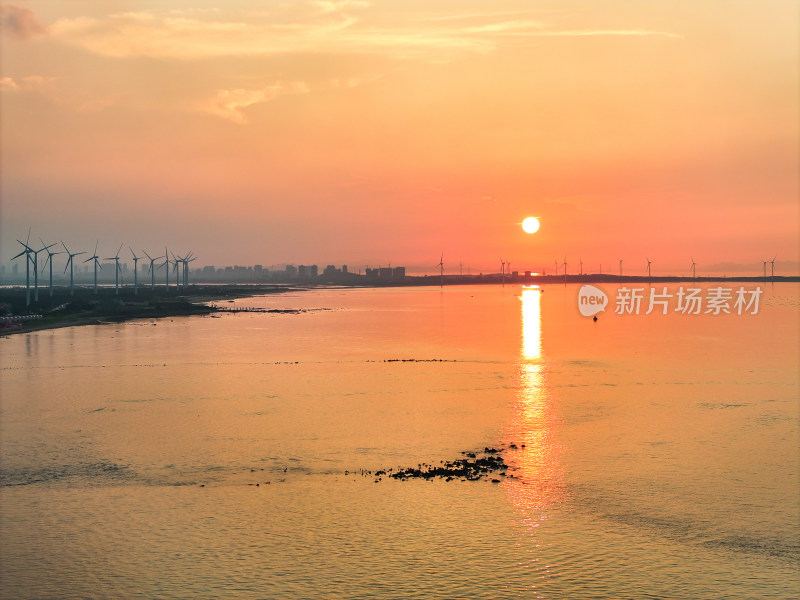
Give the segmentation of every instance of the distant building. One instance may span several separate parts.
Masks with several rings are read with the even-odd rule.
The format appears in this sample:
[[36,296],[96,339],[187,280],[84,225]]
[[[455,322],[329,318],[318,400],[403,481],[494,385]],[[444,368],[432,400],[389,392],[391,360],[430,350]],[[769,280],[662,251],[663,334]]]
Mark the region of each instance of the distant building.
[[405,278],[406,272],[406,268],[404,267],[394,267],[392,275],[393,279],[401,279]]
[[300,265],[298,268],[298,277],[301,279],[315,279],[318,275],[318,265]]

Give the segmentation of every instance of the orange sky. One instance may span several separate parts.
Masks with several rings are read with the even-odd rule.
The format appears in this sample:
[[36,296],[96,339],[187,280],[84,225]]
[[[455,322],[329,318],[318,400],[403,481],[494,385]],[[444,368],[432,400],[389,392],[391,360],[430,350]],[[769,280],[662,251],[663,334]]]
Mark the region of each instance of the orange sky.
[[[18,0],[2,7],[2,186],[0,263],[6,264],[26,232],[88,251],[99,237],[101,254],[111,255],[122,242],[135,248],[193,250],[202,264],[348,263],[353,267],[388,263],[435,268],[443,251],[447,270],[456,271],[459,261],[476,271],[498,271],[501,256],[521,270],[551,264],[556,257],[592,270],[624,257],[632,272],[650,256],[654,273],[685,273],[692,255],[700,272],[722,262],[754,265],[777,254],[776,272],[798,272],[798,96],[800,2],[790,1],[493,1],[341,0],[274,2],[230,0],[170,2]],[[531,237],[518,225],[529,214],[541,217],[542,229]]]

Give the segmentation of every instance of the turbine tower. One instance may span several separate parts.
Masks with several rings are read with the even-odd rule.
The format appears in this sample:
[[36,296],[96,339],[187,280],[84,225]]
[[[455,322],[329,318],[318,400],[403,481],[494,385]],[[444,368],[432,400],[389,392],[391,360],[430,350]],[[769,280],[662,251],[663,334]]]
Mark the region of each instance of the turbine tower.
[[[53,256],[63,252],[50,252],[49,248],[57,244],[54,243],[49,246],[46,246],[48,256],[46,260],[45,265],[49,264],[49,294],[52,299],[53,296]],[[43,245],[45,245],[41,238],[40,239]]]
[[651,275],[651,265],[652,261],[650,261],[650,259],[646,257],[647,264],[648,280],[649,281],[650,281]]
[[34,267],[34,300],[38,303],[38,254],[47,250],[55,244],[48,246],[43,243],[43,247],[37,251],[30,250],[34,257],[33,261]]
[[13,260],[22,256],[25,255],[26,259],[26,306],[30,306],[30,265],[32,261],[29,254],[32,253],[32,249],[28,246],[27,241],[29,241],[30,233],[29,230],[28,239],[25,244],[19,240],[17,240],[24,248],[22,252],[11,258]]
[[142,257],[137,257],[129,245],[129,249],[131,252],[134,263],[134,295],[138,295],[138,262]]
[[693,280],[696,280],[696,264],[692,256],[691,258],[692,263],[691,261],[692,276]]
[[151,275],[151,292],[155,290],[155,274],[154,263],[159,258],[152,258],[145,250],[143,252],[150,262],[149,266],[148,271]]
[[443,287],[443,254],[442,252],[440,259],[440,264],[439,262],[437,266],[439,266],[440,270],[440,287]]
[[195,261],[198,257],[192,256],[191,250],[183,260],[184,271],[183,276],[184,274],[184,288],[188,287],[189,273],[188,263]]
[[770,261],[771,263],[771,277],[773,281],[775,276],[774,273],[774,267],[776,256]]
[[90,257],[83,261],[85,263],[90,261],[94,261],[94,283],[93,287],[95,296],[97,293],[97,274],[98,268],[102,268],[99,264],[99,258],[97,254],[97,249],[99,242],[99,240],[96,244],[95,250],[93,256]]
[[622,276],[622,266],[623,260],[621,257],[619,260],[618,258],[619,264],[619,274],[621,278]]
[[181,278],[178,269],[179,264],[182,262],[182,258],[174,254],[173,253],[173,258],[172,262],[173,266],[173,269],[175,276],[176,287],[178,291],[180,291],[181,285]]
[[167,291],[169,290],[169,266],[170,262],[167,247],[165,247],[165,262],[159,267],[165,267],[165,283]]
[[118,295],[119,293],[119,274],[121,270],[119,262],[119,253],[121,250],[123,244],[122,243],[114,257],[107,257],[106,260],[113,260],[115,263],[115,294]]
[[581,276],[583,275],[582,270],[582,257],[580,257],[579,260],[579,265],[580,269],[579,273]]
[[558,265],[557,260],[554,260],[555,270],[555,276],[558,276]]
[[765,282],[767,277],[766,274],[766,265],[769,261],[762,259],[763,267],[763,278]]
[[71,269],[70,270],[70,295],[73,296],[74,294],[73,257],[86,253],[84,252],[70,253],[63,241],[62,240],[62,245],[65,249],[65,251],[68,255],[67,265],[65,267],[65,273],[67,268]]

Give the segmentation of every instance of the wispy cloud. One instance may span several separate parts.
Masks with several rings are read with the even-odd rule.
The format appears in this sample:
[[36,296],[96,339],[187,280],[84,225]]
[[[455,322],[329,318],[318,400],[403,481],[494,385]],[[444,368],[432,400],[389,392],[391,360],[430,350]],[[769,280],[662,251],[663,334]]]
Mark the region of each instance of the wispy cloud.
[[47,30],[38,20],[34,13],[29,9],[10,5],[0,6],[0,30],[18,39],[26,40],[47,34]]
[[483,25],[468,27],[463,30],[467,33],[478,34],[516,33],[528,34],[540,31],[548,25],[540,21],[526,20],[512,20],[485,24]]
[[249,122],[244,110],[253,105],[270,101],[280,96],[292,94],[304,94],[310,92],[306,83],[298,82],[287,83],[277,82],[266,87],[258,89],[219,89],[213,98],[200,104],[199,110],[238,124],[244,124]]
[[217,13],[182,13],[149,11],[120,13],[100,18],[83,17],[57,20],[50,28],[51,33],[59,39],[98,54],[121,58],[144,56],[162,58],[190,59],[220,56],[256,56],[298,53],[371,53],[397,58],[419,58],[440,61],[443,57],[492,52],[506,37],[536,36],[650,36],[681,37],[673,33],[640,29],[604,29],[600,30],[556,29],[546,22],[529,18],[524,14],[499,13],[479,19],[476,15],[462,15],[464,19],[427,17],[404,13],[402,20],[371,20],[368,9],[354,16],[353,9],[367,9],[371,4],[361,0],[319,0],[313,4],[316,12],[264,13],[221,20]]
[[154,13],[119,13],[102,19],[85,17],[59,20],[50,27],[53,35],[64,41],[101,55],[119,58],[143,57],[187,59],[229,56],[269,55],[330,50],[343,43],[341,34],[356,22],[354,18],[341,14],[333,14],[313,23],[286,22],[264,23],[229,20],[209,20],[186,16],[162,15]]
[[35,75],[31,75],[20,78],[4,77],[0,78],[0,91],[16,94],[28,94],[42,98],[56,105],[63,106],[81,112],[94,112],[102,110],[116,103],[116,98],[109,95],[90,95],[86,93],[66,92],[58,84],[58,79],[53,77],[46,77]]
[[553,37],[573,37],[610,36],[620,36],[624,37],[628,36],[641,37],[648,36],[665,37],[675,39],[684,37],[680,34],[654,30],[618,29],[620,30],[574,30],[552,31],[540,31],[534,35]]
[[314,4],[324,12],[338,12],[346,10],[368,8],[372,3],[365,0],[317,0]]
[[20,87],[18,83],[14,79],[10,77],[0,77],[0,90],[12,92],[16,92],[20,91]]
[[54,93],[55,87],[55,78],[38,76],[33,75],[21,78],[17,80],[11,77],[4,77],[0,78],[0,89],[12,92],[32,92],[46,94]]

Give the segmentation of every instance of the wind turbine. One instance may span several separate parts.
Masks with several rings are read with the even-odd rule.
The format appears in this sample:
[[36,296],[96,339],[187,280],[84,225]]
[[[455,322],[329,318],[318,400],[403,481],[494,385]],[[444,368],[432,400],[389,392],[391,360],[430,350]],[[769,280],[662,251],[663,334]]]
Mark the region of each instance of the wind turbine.
[[566,256],[565,255],[563,265],[562,265],[564,269],[564,280],[566,286],[567,280],[567,268]]
[[87,258],[84,262],[94,261],[94,294],[97,295],[97,274],[98,268],[102,268],[99,264],[99,258],[97,254],[97,249],[99,242],[99,240],[96,244],[95,250],[93,256]]
[[[49,294],[52,299],[53,295],[53,256],[63,252],[50,252],[49,248],[57,244],[54,243],[49,246],[44,247],[47,251],[48,256],[46,260],[45,265],[49,264]],[[44,242],[40,237],[40,241],[42,241],[43,246],[45,246]]]
[[182,258],[178,256],[173,253],[173,258],[172,262],[173,266],[173,271],[175,275],[176,287],[178,291],[180,291],[181,283],[181,278],[179,274],[178,267],[181,262],[182,262]]
[[143,251],[145,255],[149,259],[150,263],[148,270],[151,275],[151,291],[155,291],[155,273],[154,264],[157,258],[153,258],[149,256],[149,254],[145,251]]
[[578,273],[582,276],[583,275],[582,270],[582,257],[580,257],[579,261],[580,269],[580,273]]
[[169,290],[169,266],[170,262],[167,248],[165,246],[165,262],[158,267],[165,267],[165,283],[167,291]]
[[771,263],[771,277],[773,280],[774,282],[774,267],[776,256],[770,261]]
[[619,272],[620,278],[622,275],[622,267],[623,259],[621,258],[617,260],[619,260]]
[[763,277],[766,282],[766,265],[769,261],[762,259],[761,258],[763,265]]
[[47,249],[56,244],[52,244],[49,246],[44,245],[41,249],[33,251],[32,248],[30,253],[34,256],[33,260],[34,270],[34,300],[38,302],[38,253],[48,250]]
[[442,252],[440,259],[440,264],[439,262],[437,266],[439,266],[440,270],[440,287],[443,287],[443,254]]
[[555,274],[557,277],[558,273],[558,265],[557,260],[554,260],[555,268]]
[[70,270],[70,295],[73,296],[74,294],[73,258],[78,255],[86,253],[84,252],[70,253],[63,241],[62,240],[62,245],[68,255],[67,265],[65,267],[65,273],[67,268],[71,269]]
[[649,281],[651,277],[651,265],[652,261],[650,261],[650,259],[646,257],[647,264],[648,280]]
[[192,255],[191,250],[188,255],[183,259],[184,273],[184,287],[188,287],[189,272],[188,263],[194,261],[198,258]]
[[693,280],[696,280],[696,264],[692,256],[691,258],[692,263],[691,261],[692,276]]
[[26,243],[21,242],[21,240],[17,240],[25,249],[11,259],[13,260],[22,256],[25,255],[26,259],[26,306],[30,306],[30,264],[32,260],[29,255],[34,251],[27,245],[30,235],[30,229]]
[[134,264],[134,295],[138,295],[138,262],[142,257],[137,257],[129,245],[129,250],[131,251]]
[[123,244],[122,243],[114,257],[107,257],[106,260],[115,260],[115,294],[118,295],[119,293],[119,274],[121,270],[119,262],[119,253],[121,250]]

